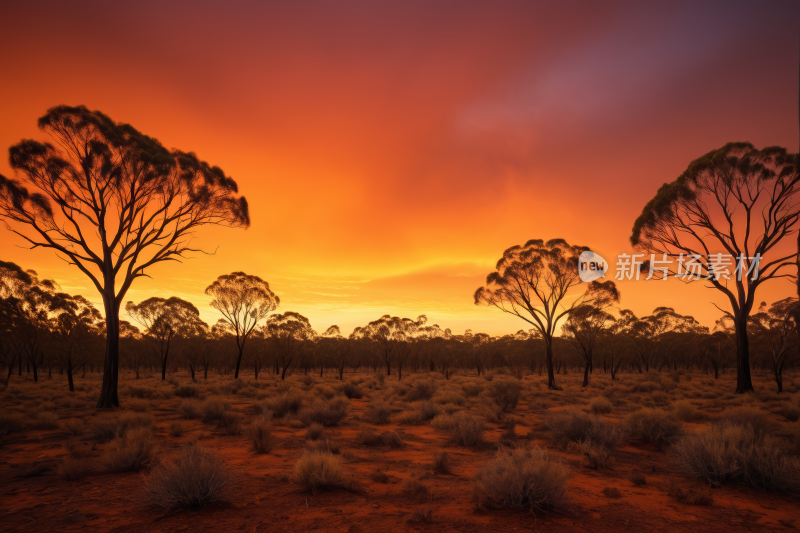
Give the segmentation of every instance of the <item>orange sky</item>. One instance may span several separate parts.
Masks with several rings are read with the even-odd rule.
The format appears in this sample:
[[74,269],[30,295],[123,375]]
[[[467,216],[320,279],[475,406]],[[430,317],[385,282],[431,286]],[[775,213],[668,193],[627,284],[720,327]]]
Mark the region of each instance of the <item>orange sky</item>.
[[[4,3],[0,10],[0,56],[4,74],[0,89],[0,146],[4,150],[24,137],[43,139],[35,120],[55,104],[88,105],[160,139],[166,146],[192,150],[236,179],[251,206],[252,225],[247,231],[209,227],[201,229],[194,244],[218,253],[151,269],[152,280],[138,280],[127,296],[135,302],[152,295],[179,295],[196,303],[209,323],[217,318],[202,290],[220,274],[240,269],[267,279],[287,310],[303,312],[319,331],[336,322],[345,332],[387,313],[413,317],[423,313],[443,327],[500,334],[521,329],[522,321],[472,304],[472,295],[506,247],[531,239],[561,237],[611,256],[630,249],[627,239],[636,216],[662,183],[675,179],[691,160],[729,141],[747,140],[757,145],[798,146],[798,55],[800,4],[793,2],[670,2],[658,7],[637,2],[574,2],[558,8],[537,6],[532,2],[319,2],[267,3],[136,2],[128,6],[81,3]],[[710,325],[720,315],[710,302],[724,303],[716,291],[669,282],[623,282],[622,305],[642,314],[667,304]],[[59,281],[64,289],[99,301],[88,280],[47,251],[20,249],[21,241],[5,230],[0,235],[0,256]],[[763,288],[759,299],[773,301],[790,293],[790,283],[776,280]],[[14,176],[3,157],[0,173]]]

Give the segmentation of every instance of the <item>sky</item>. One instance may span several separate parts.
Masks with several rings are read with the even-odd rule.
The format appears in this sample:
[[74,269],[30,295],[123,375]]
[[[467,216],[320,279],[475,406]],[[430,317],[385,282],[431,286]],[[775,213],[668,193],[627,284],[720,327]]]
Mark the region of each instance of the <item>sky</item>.
[[[234,178],[250,204],[252,223],[247,230],[207,226],[199,230],[192,244],[214,253],[151,268],[149,279],[138,279],[125,299],[178,295],[195,303],[209,324],[219,319],[203,291],[218,275],[240,270],[265,278],[282,301],[281,310],[304,313],[319,332],[336,323],[344,333],[388,313],[405,317],[427,314],[429,321],[460,334],[467,328],[500,336],[526,327],[522,320],[473,303],[473,294],[508,247],[535,238],[558,238],[590,247],[608,259],[631,250],[629,239],[633,222],[661,184],[674,180],[692,160],[732,140],[798,149],[798,68],[800,61],[800,3],[791,1],[657,2],[403,1],[169,2],[3,2],[0,8],[0,150],[27,138],[48,140],[35,123],[54,104],[87,105],[158,139],[167,147],[193,151]],[[642,315],[668,305],[712,327],[726,301],[718,291],[674,281],[621,281],[622,306]],[[47,250],[28,250],[20,239],[0,227],[0,257],[58,281],[64,290],[101,301],[88,279]],[[761,287],[758,298],[770,302],[792,294],[791,283],[777,279]],[[0,173],[14,178],[5,155],[0,161]]]

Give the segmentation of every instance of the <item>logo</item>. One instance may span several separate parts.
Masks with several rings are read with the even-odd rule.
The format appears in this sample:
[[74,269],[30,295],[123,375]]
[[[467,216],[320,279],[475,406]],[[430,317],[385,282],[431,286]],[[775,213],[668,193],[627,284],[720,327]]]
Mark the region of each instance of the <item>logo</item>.
[[599,255],[591,251],[585,251],[579,256],[578,265],[579,276],[582,281],[587,283],[605,277],[605,274],[608,269],[608,262]]

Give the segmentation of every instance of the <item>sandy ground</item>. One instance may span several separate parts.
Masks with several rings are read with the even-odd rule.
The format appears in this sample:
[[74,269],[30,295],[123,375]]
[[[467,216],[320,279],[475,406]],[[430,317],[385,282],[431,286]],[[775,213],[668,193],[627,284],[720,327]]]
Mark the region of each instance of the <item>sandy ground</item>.
[[[100,459],[104,450],[115,443],[98,444],[89,434],[71,436],[65,424],[75,417],[88,423],[99,414],[92,406],[100,382],[98,375],[77,380],[80,390],[71,395],[60,375],[36,384],[13,376],[0,404],[4,411],[26,415],[25,428],[0,439],[0,522],[4,531],[55,531],[83,529],[94,531],[335,531],[359,532],[425,530],[472,532],[540,530],[557,531],[691,531],[713,532],[774,530],[791,531],[800,526],[800,499],[733,485],[709,489],[714,501],[710,507],[679,503],[667,493],[671,482],[693,487],[701,483],[678,472],[670,453],[645,444],[626,443],[613,452],[611,467],[591,470],[578,455],[556,447],[542,420],[547,411],[570,405],[583,407],[612,383],[601,373],[596,373],[591,388],[581,391],[579,375],[558,376],[564,392],[544,391],[541,376],[525,376],[526,390],[518,406],[505,416],[516,421],[514,444],[545,446],[563,458],[573,473],[570,483],[571,510],[567,513],[532,513],[527,510],[477,508],[472,497],[472,476],[494,455],[503,432],[503,422],[487,422],[486,447],[476,451],[448,445],[448,435],[426,424],[399,425],[395,413],[387,424],[376,426],[362,420],[370,396],[392,398],[396,412],[406,408],[401,398],[392,395],[397,382],[393,375],[381,386],[372,374],[346,374],[345,379],[363,380],[364,398],[351,400],[348,414],[339,426],[324,429],[326,437],[340,446],[343,463],[361,487],[357,491],[333,490],[313,495],[292,481],[292,469],[306,446],[305,429],[290,420],[273,420],[277,445],[268,455],[251,452],[246,434],[231,436],[202,421],[183,419],[177,411],[182,400],[170,394],[174,387],[155,376],[136,380],[126,374],[122,379],[122,407],[131,400],[124,392],[129,385],[159,390],[164,397],[138,401],[157,419],[156,440],[160,458],[171,458],[190,439],[218,452],[236,477],[227,503],[212,504],[196,511],[168,510],[144,502],[145,472],[103,473]],[[676,388],[666,394],[625,392],[624,388],[645,379],[635,373],[621,375],[622,392],[612,396],[616,407],[606,418],[617,422],[638,405],[664,405],[686,397],[712,418],[728,406],[752,404],[766,411],[789,448],[800,424],[780,417],[780,407],[792,394],[775,395],[768,378],[756,376],[757,395],[733,396],[733,376],[728,374],[715,381],[707,375],[696,374],[681,378]],[[264,373],[257,382],[245,378],[245,395],[220,392],[242,416],[245,425],[254,417],[250,406],[260,398],[269,398],[285,386],[275,377]],[[97,465],[94,474],[71,482],[59,474],[58,465],[68,454],[68,445]],[[366,425],[378,432],[395,430],[405,443],[400,448],[358,445],[356,434]],[[309,378],[296,375],[287,379],[297,388],[313,396],[315,383],[338,384],[332,376]],[[430,488],[428,495],[420,499],[404,494],[401,481],[413,475]],[[452,475],[434,475],[431,465],[435,452],[447,451],[454,465]],[[43,409],[57,412],[59,429],[40,429],[33,418]],[[437,386],[456,388],[460,382],[485,380],[469,374],[446,380],[438,375]],[[216,376],[197,388],[206,395],[232,378]],[[412,523],[406,520],[418,507],[432,511],[430,522]],[[637,486],[627,479],[633,470],[646,474],[646,485]],[[483,398],[468,398],[465,409],[479,414]],[[180,437],[169,436],[168,425],[179,420],[184,432]],[[377,483],[370,478],[378,469],[387,472],[389,483]],[[602,491],[608,487],[618,488],[622,497],[609,499]],[[188,376],[180,372],[170,376],[173,383],[188,384]],[[698,431],[705,423],[685,423],[686,431]],[[408,384],[429,375],[414,375],[402,378]],[[40,472],[26,478],[37,464]],[[788,390],[796,390],[790,378]]]

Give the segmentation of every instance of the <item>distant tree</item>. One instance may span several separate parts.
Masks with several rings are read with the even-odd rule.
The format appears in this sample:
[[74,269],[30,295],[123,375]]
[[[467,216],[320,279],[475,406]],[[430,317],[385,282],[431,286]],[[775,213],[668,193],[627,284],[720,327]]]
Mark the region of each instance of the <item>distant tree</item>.
[[43,344],[50,330],[50,316],[60,301],[55,298],[57,286],[53,280],[39,280],[35,271],[31,270],[24,271],[14,263],[0,262],[0,318],[4,324],[3,328],[11,344],[18,355],[16,359],[21,376],[23,359],[32,371],[34,382],[38,382],[38,370],[44,359]]
[[318,341],[322,346],[320,347],[330,355],[332,360],[335,364],[338,372],[339,379],[343,380],[344,369],[350,355],[353,350],[351,340],[341,335],[340,328],[336,325],[332,325],[322,334]]
[[[634,224],[630,241],[639,251],[657,255],[659,260],[672,259],[681,264],[690,263],[704,281],[724,294],[729,299],[735,331],[737,360],[737,394],[753,390],[750,369],[750,352],[747,332],[748,318],[755,302],[757,288],[767,280],[791,276],[786,270],[797,264],[797,251],[782,251],[778,244],[794,232],[800,211],[795,195],[800,185],[796,154],[790,154],[782,147],[769,147],[759,150],[749,143],[727,143],[697,159],[672,183],[664,184],[646,205]],[[663,274],[688,282],[695,281],[697,277],[679,269],[667,269]],[[730,265],[720,260],[723,253],[733,258]]]
[[616,320],[607,310],[615,303],[619,303],[620,295],[613,281],[609,280],[605,282],[596,282],[607,287],[602,291],[606,294],[606,298],[596,298],[592,304],[584,304],[577,307],[570,313],[566,322],[563,327],[564,336],[573,342],[584,361],[584,374],[583,387],[588,387],[589,381],[589,374],[593,369],[593,356],[601,333],[613,324]]
[[93,342],[101,333],[100,328],[104,327],[102,315],[84,296],[59,293],[55,295],[56,302],[54,315],[51,319],[51,333],[56,345],[55,355],[67,373],[69,391],[74,392],[73,371],[87,363]]
[[697,333],[708,332],[692,317],[679,314],[672,307],[657,307],[652,314],[639,318],[630,310],[622,310],[618,321],[620,334],[626,335],[630,340],[632,345],[636,364],[640,371],[648,372],[657,364],[661,351],[664,347],[663,338],[670,333]]
[[144,327],[147,335],[153,342],[155,352],[161,365],[162,381],[165,379],[171,343],[176,336],[191,337],[206,329],[207,325],[199,318],[199,311],[193,304],[178,297],[171,297],[167,299],[156,297],[152,297],[137,304],[130,301],[126,303],[126,313]]
[[304,348],[316,335],[307,318],[297,312],[287,311],[287,312],[270,316],[261,330],[265,338],[272,343],[277,365],[281,373],[281,379],[284,380],[289,369],[295,365]]
[[10,148],[10,166],[23,177],[20,182],[0,176],[0,218],[13,223],[7,227],[32,247],[51,248],[69,264],[77,266],[92,282],[103,298],[106,324],[106,348],[103,383],[97,407],[118,407],[119,327],[120,306],[134,280],[145,275],[147,269],[160,262],[180,259],[193,250],[187,242],[198,227],[207,224],[249,226],[248,206],[244,198],[235,196],[237,184],[220,169],[201,161],[192,153],[165,149],[158,140],[144,135],[128,124],[117,123],[101,112],[61,105],[50,109],[38,122],[39,128],[55,139],[56,145],[26,139]]
[[426,322],[428,317],[421,315],[415,320],[407,318],[393,317],[389,315],[385,315],[380,318],[369,323],[365,327],[356,327],[350,337],[357,339],[361,338],[370,340],[376,348],[386,367],[387,375],[391,375],[391,369],[393,362],[397,361],[399,372],[398,379],[402,379],[402,367],[408,355],[408,346],[401,343],[407,343]]
[[236,362],[234,378],[238,378],[239,370],[246,342],[258,323],[264,319],[271,313],[276,310],[280,303],[280,298],[270,290],[269,283],[254,275],[249,275],[242,272],[235,272],[231,274],[219,276],[205,291],[206,295],[214,296],[209,304],[223,315],[223,320],[231,327],[238,350],[238,357]]
[[474,295],[475,305],[490,305],[522,319],[530,324],[541,333],[546,345],[546,361],[549,389],[560,389],[555,382],[553,363],[553,341],[559,322],[567,318],[580,305],[592,305],[595,301],[609,299],[608,291],[612,286],[596,281],[589,283],[586,290],[575,298],[567,298],[568,293],[577,292],[582,282],[578,274],[578,259],[581,253],[590,249],[583,246],[572,246],[562,239],[555,239],[545,242],[540,239],[532,239],[523,246],[516,245],[506,250],[496,266],[496,270],[487,276],[485,286],[478,288]]
[[765,302],[761,303],[757,313],[750,316],[750,323],[755,337],[768,349],[770,367],[777,386],[777,393],[783,392],[783,371],[787,362],[791,360],[795,354],[797,340],[796,335],[797,325],[794,318],[797,314],[795,307],[799,305],[795,298],[787,298],[774,303],[768,308]]

